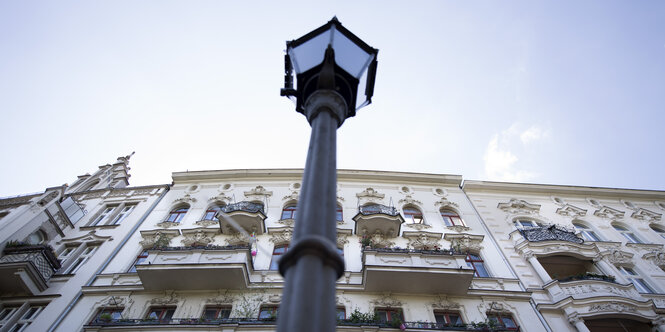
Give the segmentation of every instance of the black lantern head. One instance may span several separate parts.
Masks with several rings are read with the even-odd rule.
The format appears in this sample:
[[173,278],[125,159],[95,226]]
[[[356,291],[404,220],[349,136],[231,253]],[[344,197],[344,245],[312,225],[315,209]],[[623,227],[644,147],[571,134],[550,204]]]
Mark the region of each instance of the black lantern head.
[[[289,97],[296,102],[296,108],[298,112],[304,113],[304,104],[308,97],[318,89],[334,89],[344,97],[348,106],[347,117],[354,116],[357,109],[370,104],[373,93],[377,64],[377,58],[378,50],[371,47],[341,25],[335,16],[331,21],[300,38],[286,43],[287,47],[285,58],[285,85],[280,94]],[[365,89],[365,96],[358,99],[358,89],[359,85]],[[294,69],[296,74],[296,89],[293,84],[293,73]]]

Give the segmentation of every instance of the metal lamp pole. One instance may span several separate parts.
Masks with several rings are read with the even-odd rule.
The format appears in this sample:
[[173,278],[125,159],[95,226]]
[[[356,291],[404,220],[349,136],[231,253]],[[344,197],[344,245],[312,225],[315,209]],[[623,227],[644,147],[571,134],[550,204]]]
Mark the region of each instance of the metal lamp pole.
[[[344,262],[337,251],[336,238],[336,131],[343,123],[346,118],[355,115],[355,104],[360,73],[348,73],[358,68],[367,73],[366,104],[370,103],[373,89],[377,50],[370,47],[342,26],[335,17],[329,23],[295,41],[287,42],[285,89],[281,90],[283,95],[296,97],[298,111],[305,115],[311,127],[311,134],[291,246],[279,263],[279,271],[286,278],[278,319],[278,331],[287,332],[335,331],[336,323],[335,282],[344,273]],[[351,60],[362,64],[354,67],[339,59],[344,66],[337,65],[335,50],[338,43],[339,53],[348,53],[350,40],[358,50],[364,51],[367,55],[363,57],[351,52]],[[294,66],[297,74],[298,89],[294,91],[292,72]],[[312,53],[319,54],[323,50],[323,60],[312,60]],[[312,51],[312,46],[318,43],[326,47],[322,50]],[[306,52],[300,52],[299,46],[303,46]],[[320,43],[322,37],[325,43]]]

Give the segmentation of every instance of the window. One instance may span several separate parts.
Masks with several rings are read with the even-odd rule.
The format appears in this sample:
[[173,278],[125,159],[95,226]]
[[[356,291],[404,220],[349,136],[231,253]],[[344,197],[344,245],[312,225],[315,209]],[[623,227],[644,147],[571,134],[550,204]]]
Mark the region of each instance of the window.
[[136,205],[132,204],[133,205],[125,205],[118,213],[113,219],[110,225],[117,225],[119,224],[132,212]]
[[340,255],[342,258],[343,260],[344,256],[344,250],[343,248],[339,248],[338,246],[337,251]]
[[94,220],[89,226],[95,226],[102,225],[106,224],[112,213],[115,210],[116,206],[107,206]]
[[337,204],[336,213],[336,221],[341,222],[343,221],[343,210],[342,206],[338,205]]
[[653,289],[632,269],[627,267],[617,267],[622,274],[628,281],[632,282],[636,289],[641,293],[654,293]]
[[379,309],[375,309],[375,313],[379,321],[384,322],[386,322],[398,320],[404,321],[403,312],[402,314],[402,309],[398,308],[377,308]]
[[580,223],[573,223],[574,227],[578,230],[584,239],[584,240],[589,241],[601,241],[599,237],[588,227]]
[[518,330],[518,327],[514,320],[510,314],[506,314],[502,313],[500,314],[488,314],[487,316],[488,320],[493,322],[497,325],[504,327],[509,330]]
[[148,312],[145,318],[150,319],[162,321],[168,321],[172,318],[175,311],[175,307],[152,307]]
[[148,251],[143,251],[142,253],[138,255],[135,261],[128,272],[132,273],[137,272],[136,269],[136,265],[142,264],[144,262],[148,259]]
[[336,310],[336,316],[337,320],[342,320],[346,319],[346,312],[344,307],[337,307]]
[[75,251],[76,249],[76,247],[65,247],[63,251],[58,255],[58,259],[62,262],[64,262],[69,258],[70,258]]
[[218,213],[221,209],[221,206],[217,205],[211,205],[206,211],[204,215],[202,220],[207,220],[218,221],[218,218],[216,217],[217,211]]
[[297,206],[295,205],[289,205],[285,207],[284,206],[281,217],[282,220],[287,219],[295,219],[296,215]]
[[439,312],[435,311],[434,314],[437,325],[437,328],[441,328],[447,326],[464,324],[460,314],[457,312]]
[[47,238],[45,234],[40,230],[37,230],[29,235],[26,240],[26,242],[32,245],[36,245],[43,244],[46,242]]
[[277,306],[269,305],[271,306],[261,306],[259,313],[259,319],[270,320],[276,319],[278,315],[279,311],[279,307]]
[[33,322],[45,307],[45,305],[31,305],[30,307],[12,327],[8,331],[12,332],[16,332],[23,331]]
[[92,256],[95,252],[98,247],[96,246],[86,246],[83,250],[69,266],[64,270],[64,274],[73,274],[77,272]]
[[619,232],[629,243],[642,243],[642,241],[633,233],[626,228],[622,226],[613,224],[613,228]]
[[515,224],[518,229],[525,229],[532,228],[540,227],[544,226],[539,222],[533,221],[534,220],[522,219],[518,219],[514,221]]
[[124,308],[120,307],[115,307],[111,308],[100,308],[94,317],[92,321],[99,321],[118,320],[123,318],[122,315],[123,310],[124,312]]
[[484,265],[484,262],[482,258],[478,255],[471,254],[467,254],[465,261],[466,261],[467,266],[474,269],[474,276],[479,277],[489,277],[489,274]]
[[455,212],[450,210],[441,210],[440,212],[441,216],[443,219],[446,226],[464,226],[464,224],[461,219],[459,215]]
[[231,307],[227,306],[206,306],[203,313],[202,319],[207,320],[212,320],[229,319],[231,311]]
[[654,224],[650,225],[650,228],[654,231],[660,236],[663,238],[665,238],[665,229],[664,229],[659,226],[653,225]]
[[280,245],[275,247],[273,251],[270,267],[270,270],[278,270],[279,260],[283,254],[285,254],[288,250],[288,245]]
[[182,219],[183,219],[189,208],[188,206],[184,206],[186,207],[181,207],[173,209],[169,214],[166,220],[166,222],[180,223]]
[[423,223],[423,215],[422,213],[418,208],[408,206],[403,208],[403,212],[405,220],[408,223],[412,223],[419,224]]

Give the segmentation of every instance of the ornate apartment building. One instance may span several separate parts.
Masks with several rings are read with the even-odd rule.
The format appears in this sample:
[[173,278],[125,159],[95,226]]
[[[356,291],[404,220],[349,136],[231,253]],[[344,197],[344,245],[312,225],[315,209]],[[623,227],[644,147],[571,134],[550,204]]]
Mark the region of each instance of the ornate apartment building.
[[[461,176],[377,171],[339,170],[337,190],[337,245],[345,263],[345,273],[337,282],[338,331],[665,331],[665,252],[665,226],[660,216],[665,209],[665,192],[464,181]],[[0,239],[3,250],[0,260],[0,331],[275,331],[283,283],[276,264],[288,250],[297,213],[302,169],[228,170],[173,173],[173,184],[127,188],[127,156],[68,186],[48,189],[42,194],[0,200]]]

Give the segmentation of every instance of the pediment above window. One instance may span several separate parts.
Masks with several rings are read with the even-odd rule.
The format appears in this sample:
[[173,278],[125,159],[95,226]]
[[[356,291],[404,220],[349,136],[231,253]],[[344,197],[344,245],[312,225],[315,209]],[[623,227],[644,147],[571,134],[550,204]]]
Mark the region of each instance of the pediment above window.
[[113,240],[112,236],[99,236],[94,229],[86,234],[81,236],[70,238],[63,238],[55,244],[63,244],[87,242],[98,242],[111,241]]
[[616,249],[605,251],[599,254],[608,261],[613,264],[628,265],[632,265],[632,259],[634,254]]
[[556,213],[563,216],[574,218],[582,217],[586,215],[587,214],[587,210],[568,204],[566,204],[556,210]]
[[603,206],[594,212],[594,215],[601,218],[614,220],[623,218],[625,214],[625,212],[606,206]]
[[524,200],[513,199],[508,202],[504,203],[499,203],[496,207],[506,212],[512,214],[538,214],[540,209],[541,205],[537,204],[533,204],[529,203]]
[[631,216],[632,218],[648,222],[653,222],[662,220],[661,219],[662,215],[658,213],[642,208],[638,208]]
[[265,198],[269,197],[273,195],[273,192],[271,191],[266,190],[264,187],[259,185],[249,191],[245,191],[244,194],[248,201],[265,201]]
[[184,204],[192,204],[196,202],[197,200],[188,193],[182,197],[175,200],[174,201],[173,205]]
[[381,203],[385,196],[385,194],[382,194],[370,187],[361,192],[356,194],[357,197],[360,205],[363,205],[370,202],[375,203]]

